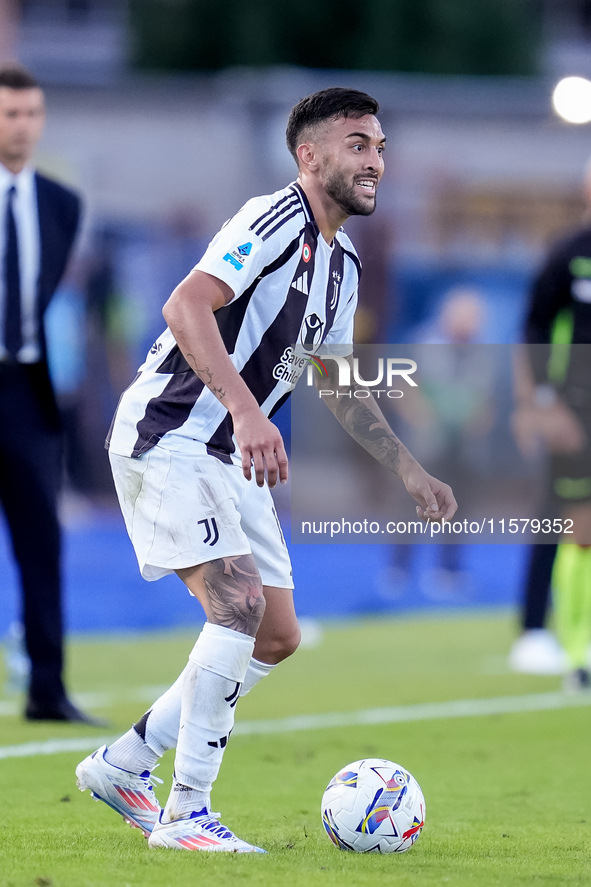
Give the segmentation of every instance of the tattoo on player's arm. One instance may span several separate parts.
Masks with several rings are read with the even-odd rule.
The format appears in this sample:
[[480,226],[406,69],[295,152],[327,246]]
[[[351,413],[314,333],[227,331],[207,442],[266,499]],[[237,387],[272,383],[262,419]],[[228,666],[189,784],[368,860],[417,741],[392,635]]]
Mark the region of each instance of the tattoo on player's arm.
[[343,400],[338,401],[335,412],[336,417],[351,436],[359,443],[378,461],[396,474],[399,468],[401,443],[389,427],[362,402],[358,400]]
[[206,564],[203,576],[208,595],[212,622],[254,637],[257,631],[265,609],[265,603],[260,576],[251,554],[234,557],[219,558]]
[[186,356],[187,360],[194,371],[204,383],[221,402],[226,395],[226,391],[221,387],[215,387],[213,380],[213,375],[209,367],[199,368],[193,354],[189,353]]

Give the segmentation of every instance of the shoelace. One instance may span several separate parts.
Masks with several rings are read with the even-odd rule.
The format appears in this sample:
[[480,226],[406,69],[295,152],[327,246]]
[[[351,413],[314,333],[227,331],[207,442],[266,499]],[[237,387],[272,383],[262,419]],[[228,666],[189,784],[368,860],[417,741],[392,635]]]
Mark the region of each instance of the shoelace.
[[235,838],[235,835],[219,821],[222,814],[211,812],[203,816],[193,817],[199,821],[202,828],[221,838]]
[[154,787],[151,785],[150,780],[151,780],[160,784],[163,784],[163,780],[153,775],[153,771],[161,764],[157,763],[154,767],[152,771],[144,770],[139,776],[140,779],[145,782],[147,790],[154,791]]

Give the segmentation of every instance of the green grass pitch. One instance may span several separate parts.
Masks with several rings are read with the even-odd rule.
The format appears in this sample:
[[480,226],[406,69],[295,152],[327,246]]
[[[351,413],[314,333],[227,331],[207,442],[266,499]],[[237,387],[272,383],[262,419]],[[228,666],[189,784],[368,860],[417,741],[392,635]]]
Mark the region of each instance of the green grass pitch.
[[[182,667],[195,636],[195,631],[173,634],[72,640],[69,658],[70,681],[80,700],[111,720],[112,728],[100,731],[70,725],[26,724],[17,713],[0,715],[0,886],[5,887],[157,887],[238,885],[333,887],[385,884],[400,887],[468,887],[532,885],[564,887],[591,884],[591,843],[590,706],[460,717],[442,717],[372,725],[348,724],[327,728],[311,720],[311,728],[279,733],[240,733],[238,728],[230,743],[213,796],[214,808],[238,835],[268,849],[267,856],[150,851],[140,832],[129,828],[110,809],[76,790],[73,770],[86,751],[63,751],[49,755],[2,757],[4,748],[49,740],[93,739],[122,732],[148,707],[150,693],[171,682]],[[352,713],[374,708],[548,693],[559,689],[560,679],[512,675],[506,669],[506,655],[514,633],[513,617],[496,613],[434,618],[381,619],[324,625],[321,644],[302,649],[238,705],[237,725],[295,716]],[[330,843],[320,823],[319,804],[329,778],[344,765],[365,756],[387,757],[407,767],[421,783],[427,802],[426,826],[417,844],[408,853],[384,856],[341,853]],[[173,760],[169,752],[156,772],[165,782],[156,788],[163,803],[170,782]],[[5,711],[16,699],[4,695],[0,708]]]

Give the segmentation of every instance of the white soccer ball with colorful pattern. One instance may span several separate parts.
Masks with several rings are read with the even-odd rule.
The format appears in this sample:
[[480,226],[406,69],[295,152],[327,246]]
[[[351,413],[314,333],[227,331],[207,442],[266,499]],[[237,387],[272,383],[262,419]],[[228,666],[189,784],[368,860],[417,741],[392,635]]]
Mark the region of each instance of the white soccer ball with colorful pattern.
[[426,807],[421,789],[415,778],[401,766],[387,760],[374,758],[357,761],[342,769],[330,782],[323,796],[321,807],[323,825],[330,839],[341,850],[382,853],[403,852],[411,848],[418,839],[424,826]]

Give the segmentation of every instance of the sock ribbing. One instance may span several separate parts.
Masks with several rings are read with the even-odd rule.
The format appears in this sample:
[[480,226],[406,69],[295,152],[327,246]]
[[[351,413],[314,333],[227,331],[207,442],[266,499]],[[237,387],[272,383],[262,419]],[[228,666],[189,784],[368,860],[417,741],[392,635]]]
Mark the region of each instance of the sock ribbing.
[[154,767],[158,760],[158,755],[152,750],[132,727],[121,737],[109,746],[105,753],[105,760],[115,766],[133,773],[139,774],[147,770],[151,771]]

